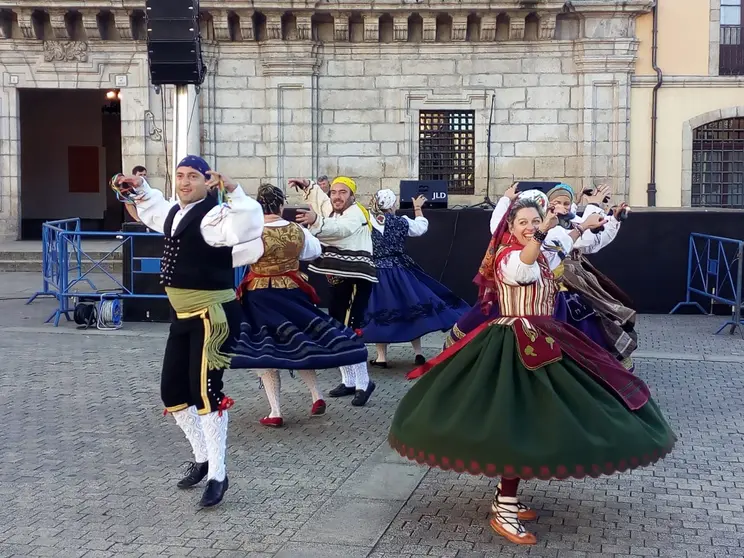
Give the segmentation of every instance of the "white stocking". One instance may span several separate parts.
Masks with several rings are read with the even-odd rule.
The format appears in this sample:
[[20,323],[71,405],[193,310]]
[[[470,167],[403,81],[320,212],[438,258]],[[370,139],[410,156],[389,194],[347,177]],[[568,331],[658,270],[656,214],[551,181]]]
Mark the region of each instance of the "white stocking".
[[299,374],[304,382],[308,388],[310,392],[314,403],[319,400],[323,399],[322,395],[319,390],[317,384],[317,375],[315,370],[300,370]]
[[343,385],[347,387],[355,387],[355,374],[354,365],[350,366],[341,366],[340,369],[342,380]]
[[422,354],[422,351],[421,338],[418,338],[411,341],[411,344],[413,348],[416,355],[418,355]]
[[195,406],[191,406],[183,410],[172,412],[176,423],[181,428],[192,447],[194,458],[197,463],[204,463],[208,460],[207,449],[204,434],[202,430],[198,414]]
[[346,367],[341,367],[343,378],[343,372],[345,368],[352,382],[351,384],[344,382],[346,386],[350,387],[354,386],[356,390],[360,390],[365,391],[369,384],[369,379],[366,361]]
[[274,418],[282,417],[280,406],[281,379],[278,371],[274,369],[272,370],[263,370],[259,372],[259,377],[261,378],[271,409],[269,417]]
[[225,481],[226,473],[225,459],[228,422],[228,415],[227,411],[215,412],[200,416],[202,428],[206,442],[209,463],[207,480]]
[[381,363],[386,362],[386,358],[387,344],[376,344],[376,349],[377,353],[376,362],[380,362]]

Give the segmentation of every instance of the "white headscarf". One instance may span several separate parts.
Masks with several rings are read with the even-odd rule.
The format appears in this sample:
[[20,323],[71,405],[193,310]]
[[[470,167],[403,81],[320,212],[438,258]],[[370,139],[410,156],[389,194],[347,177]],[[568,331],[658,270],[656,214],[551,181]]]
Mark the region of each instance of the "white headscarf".
[[388,189],[383,189],[378,191],[375,195],[375,203],[379,209],[385,211],[393,208],[396,202],[397,198],[395,194],[392,190]]

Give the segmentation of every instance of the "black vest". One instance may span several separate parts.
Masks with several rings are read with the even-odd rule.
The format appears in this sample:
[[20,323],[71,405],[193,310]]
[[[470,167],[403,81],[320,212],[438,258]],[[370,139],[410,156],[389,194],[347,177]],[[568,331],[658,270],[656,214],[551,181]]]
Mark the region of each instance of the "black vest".
[[235,288],[232,264],[232,247],[212,247],[205,242],[201,233],[201,222],[204,217],[217,203],[214,196],[208,196],[204,200],[189,210],[179,223],[175,231],[171,234],[173,219],[181,207],[177,204],[171,209],[164,223],[165,246],[161,264],[161,284],[167,287],[202,290],[222,290]]

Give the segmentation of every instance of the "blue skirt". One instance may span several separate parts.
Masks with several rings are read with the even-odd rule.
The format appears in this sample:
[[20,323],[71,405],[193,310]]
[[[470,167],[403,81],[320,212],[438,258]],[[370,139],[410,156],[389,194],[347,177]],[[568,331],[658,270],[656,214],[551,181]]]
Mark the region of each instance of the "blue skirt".
[[556,298],[556,302],[554,316],[557,320],[568,324],[579,330],[595,343],[609,351],[609,348],[601,328],[598,317],[594,312],[592,308],[584,299],[580,293],[573,292],[561,291]]
[[345,366],[366,362],[368,355],[366,346],[353,331],[318,309],[301,289],[266,288],[243,292],[241,299],[244,317],[238,341],[233,350],[232,368],[310,370]]
[[469,308],[467,304],[441,284],[417,267],[395,267],[393,268],[378,268],[377,272],[379,283],[374,285],[365,314],[362,327],[362,339],[367,343],[397,343],[411,341],[431,332],[449,330]]

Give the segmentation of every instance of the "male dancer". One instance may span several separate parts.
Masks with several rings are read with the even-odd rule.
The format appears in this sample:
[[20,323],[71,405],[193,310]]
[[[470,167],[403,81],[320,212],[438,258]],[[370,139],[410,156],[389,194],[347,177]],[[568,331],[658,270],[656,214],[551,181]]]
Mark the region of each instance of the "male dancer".
[[[179,163],[175,179],[178,202],[174,205],[165,200],[161,191],[151,188],[142,176],[122,176],[117,179],[117,186],[136,203],[138,216],[146,226],[165,235],[165,249],[161,264],[161,277],[172,308],[172,321],[166,346],[161,378],[161,396],[167,412],[171,413],[191,444],[195,458],[186,475],[178,484],[179,488],[192,488],[206,476],[208,481],[200,503],[200,507],[212,507],[221,502],[228,487],[225,460],[228,419],[227,410],[235,402],[223,393],[222,376],[231,359],[224,351],[231,347],[240,331],[242,309],[236,297],[232,264],[232,246],[260,238],[263,228],[263,215],[260,205],[246,195],[240,186],[224,175],[212,171],[201,157],[188,156]],[[209,193],[216,187],[225,188],[226,202],[219,205],[217,196]]]
[[[331,184],[329,198],[316,183],[300,179],[290,179],[290,185],[303,192],[303,199],[311,206],[311,210],[298,210],[297,222],[307,227],[310,232],[323,243],[323,255],[308,266],[310,271],[326,275],[330,284],[329,315],[352,329],[359,329],[372,289],[372,284],[378,282],[372,254],[371,225],[368,210],[355,201],[356,183],[349,177],[336,177]],[[343,382],[328,393],[332,398],[353,395],[352,406],[364,406],[376,387],[369,379],[366,359],[358,364],[340,367]]]

